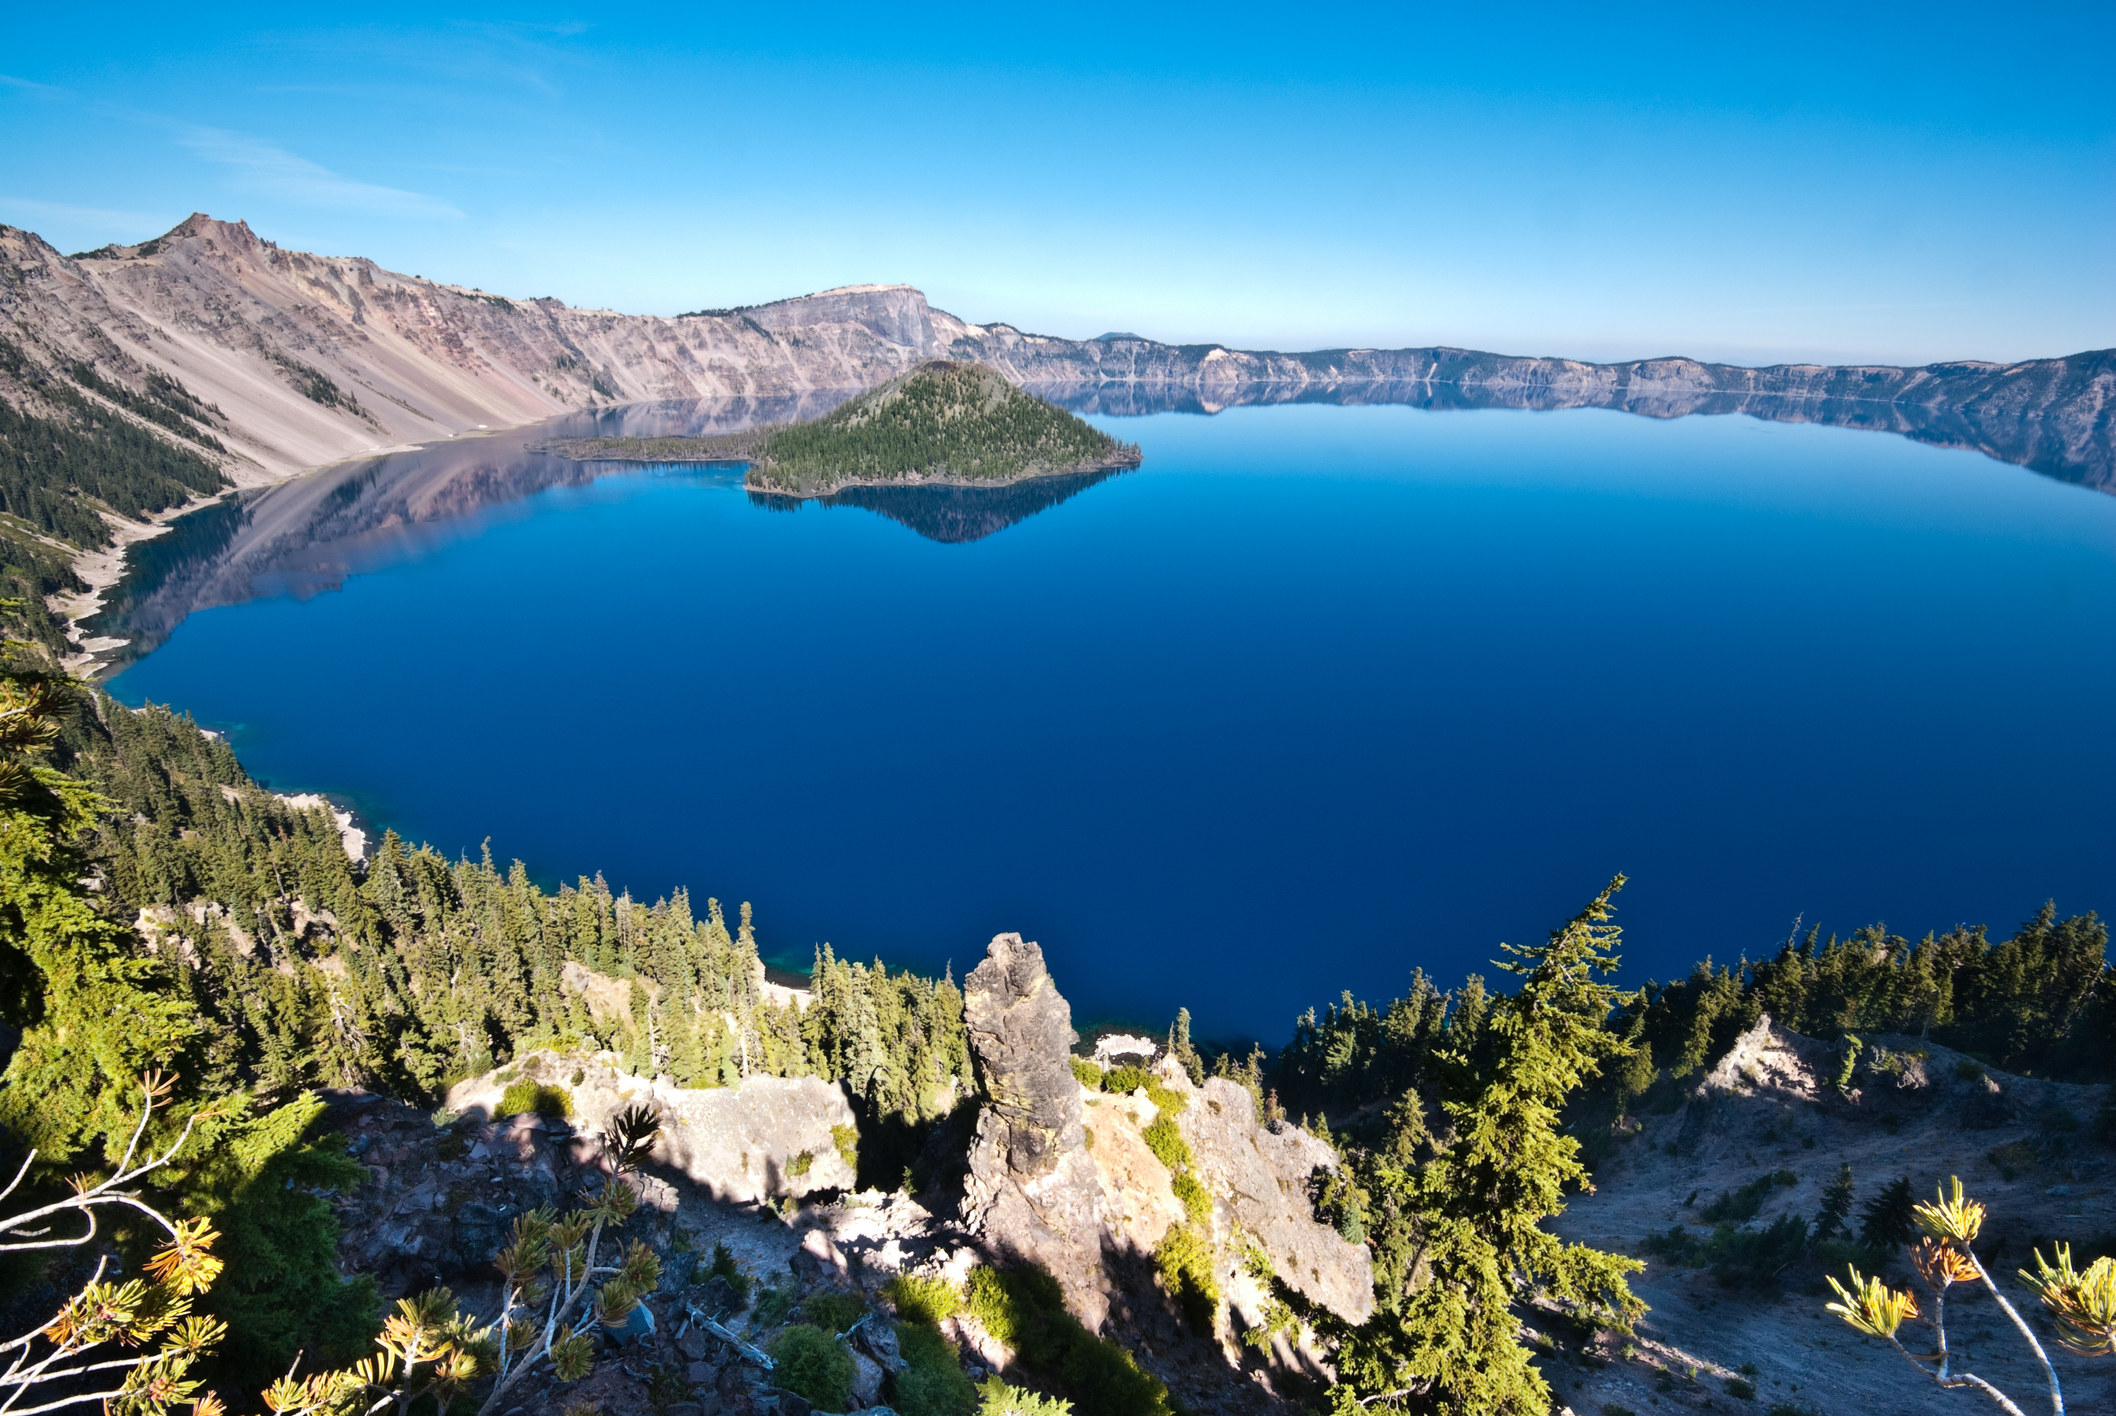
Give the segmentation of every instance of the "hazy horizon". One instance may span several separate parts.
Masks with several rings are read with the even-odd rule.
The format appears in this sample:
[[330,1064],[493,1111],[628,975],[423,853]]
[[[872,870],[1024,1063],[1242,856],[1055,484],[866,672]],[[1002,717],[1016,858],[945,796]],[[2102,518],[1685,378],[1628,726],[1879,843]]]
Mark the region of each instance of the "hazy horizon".
[[2031,3],[1993,21],[1964,5],[1878,13],[1789,5],[1769,24],[1675,7],[1629,11],[1622,27],[1556,5],[1511,11],[1504,29],[1444,9],[1347,11],[1295,28],[1274,10],[824,12],[714,16],[637,10],[591,23],[556,9],[535,20],[441,19],[385,6],[354,23],[286,26],[279,12],[119,10],[91,33],[51,13],[25,16],[0,71],[0,216],[70,251],[157,235],[195,209],[246,221],[272,241],[502,293],[648,314],[753,303],[852,283],[909,283],[959,317],[1081,339],[1119,328],[1169,342],[1267,349],[1448,346],[1604,360],[1679,354],[1741,363],[2011,361],[2116,345],[2116,117],[2094,99],[2116,13]]

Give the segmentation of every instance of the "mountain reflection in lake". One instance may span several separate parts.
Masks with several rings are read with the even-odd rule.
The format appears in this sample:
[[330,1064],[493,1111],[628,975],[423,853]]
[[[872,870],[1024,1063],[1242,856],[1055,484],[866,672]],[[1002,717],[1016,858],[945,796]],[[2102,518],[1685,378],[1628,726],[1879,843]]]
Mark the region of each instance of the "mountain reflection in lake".
[[536,445],[556,437],[703,435],[820,416],[858,391],[837,389],[795,397],[672,402],[599,410],[491,435],[439,441],[415,450],[340,464],[272,487],[243,492],[177,519],[166,534],[135,545],[128,554],[126,574],[105,598],[105,610],[86,625],[89,633],[127,639],[121,662],[150,653],[189,613],[269,595],[305,597],[340,587],[349,574],[381,567],[478,528],[477,517],[555,487],[578,486],[627,468],[625,464],[580,462],[536,450]]
[[1253,384],[1200,388],[1129,384],[1028,386],[1030,392],[1078,414],[1128,417],[1170,412],[1213,414],[1235,407],[1303,403],[1349,406],[1400,405],[1431,411],[1488,410],[1556,411],[1595,408],[1659,419],[1740,414],[1764,421],[1800,423],[1891,433],[1934,446],[1970,450],[2068,482],[2116,491],[2116,424],[2051,421],[2033,407],[1987,406],[1977,412],[1951,403],[1898,402],[1882,398],[1810,397],[1777,393],[1618,387],[1584,394],[1542,387],[1492,388],[1433,379],[1288,385]]
[[[344,464],[267,489],[240,494],[176,520],[169,534],[138,544],[89,633],[126,640],[119,662],[152,652],[190,612],[267,595],[306,596],[338,588],[349,574],[384,564],[475,528],[476,517],[554,487],[576,486],[637,465],[577,462],[535,449],[554,437],[702,435],[821,416],[858,390],[829,390],[793,397],[669,402],[600,410],[489,436],[439,442],[417,450]],[[1129,418],[1168,413],[1215,414],[1234,407],[1275,404],[1398,405],[1430,410],[1606,408],[1658,419],[1732,415],[1888,432],[1935,445],[1968,449],[2063,480],[2106,488],[2116,484],[2116,458],[2109,436],[2079,440],[2032,416],[1975,418],[1953,409],[1844,398],[1804,399],[1765,394],[1616,392],[1586,401],[1541,389],[1498,391],[1440,382],[1404,381],[1304,387],[1253,385],[1222,388],[1131,384],[1030,386],[1040,396],[1082,415]],[[1073,497],[1112,475],[1099,471],[998,487],[857,487],[820,499],[824,506],[870,510],[935,541],[960,544],[980,540]],[[769,510],[795,510],[797,501],[752,494],[751,503]]]

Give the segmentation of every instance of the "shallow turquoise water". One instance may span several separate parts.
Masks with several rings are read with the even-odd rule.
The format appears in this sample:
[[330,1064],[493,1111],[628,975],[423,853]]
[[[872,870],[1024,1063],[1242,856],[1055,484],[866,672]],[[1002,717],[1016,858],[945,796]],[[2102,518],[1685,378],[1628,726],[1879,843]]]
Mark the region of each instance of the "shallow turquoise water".
[[1724,417],[1657,422],[1616,413],[1445,412],[1308,405],[1099,421],[1145,449],[1146,463],[980,539],[944,544],[867,509],[809,506],[790,516],[753,505],[725,472],[650,470],[558,487],[332,543],[323,575],[270,573],[214,597],[113,683],[121,699],[168,701],[229,732],[248,766],[277,787],[348,793],[378,822],[447,850],[521,857],[547,881],[602,870],[615,886],[754,900],[767,949],[800,962],[814,945],[960,972],[1004,928],[1041,940],[1077,1013],[1159,1023],[1188,1003],[1206,1034],[1280,1037],[1308,1004],[1399,991],[1415,963],[1449,980],[1558,923],[1619,869],[1632,977],[1775,949],[1798,914],[1839,932],[1879,919],[1912,935],[1966,920],[2008,929],[2051,895],[2066,912],[2111,906],[2109,803],[2116,785],[2116,500],[1981,458],[1877,435]]

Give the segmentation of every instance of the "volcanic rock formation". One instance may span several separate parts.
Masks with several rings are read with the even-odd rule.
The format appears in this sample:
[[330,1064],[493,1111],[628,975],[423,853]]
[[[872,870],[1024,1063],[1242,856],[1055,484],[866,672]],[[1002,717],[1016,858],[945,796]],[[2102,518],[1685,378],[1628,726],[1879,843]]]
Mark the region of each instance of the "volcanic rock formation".
[[1012,933],[994,937],[985,960],[964,980],[965,1019],[985,1096],[970,1154],[963,1209],[965,1226],[1007,1257],[1042,1264],[1060,1281],[1069,1305],[1092,1330],[1107,1314],[1109,1282],[1103,1264],[1105,1197],[1101,1180],[1086,1151],[1081,1089],[1069,1066],[1070,1049],[1077,1041],[1068,1004],[1049,977],[1040,947]]

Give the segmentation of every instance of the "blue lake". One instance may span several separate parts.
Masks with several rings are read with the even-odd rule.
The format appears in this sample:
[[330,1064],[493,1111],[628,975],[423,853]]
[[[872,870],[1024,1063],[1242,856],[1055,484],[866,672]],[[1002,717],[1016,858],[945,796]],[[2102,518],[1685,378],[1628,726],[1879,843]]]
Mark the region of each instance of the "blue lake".
[[1391,997],[1419,964],[1448,983],[1564,919],[1618,870],[1631,979],[1776,949],[1798,916],[1840,933],[1877,920],[1911,936],[1968,920],[2006,932],[2051,896],[2066,913],[2116,905],[2116,499],[1977,456],[1872,433],[1733,418],[1297,405],[1095,420],[1146,451],[1142,469],[1069,490],[1056,504],[809,506],[789,515],[751,502],[732,470],[584,468],[525,450],[521,434],[336,471],[197,516],[150,548],[112,621],[159,644],[110,683],[120,700],[167,702],[228,733],[248,767],[278,789],[334,791],[414,841],[524,860],[547,883],[601,870],[615,887],[753,901],[767,953],[800,966],[815,946],[960,974],[1000,929],[1041,940],[1077,1016],[1164,1024],[1185,1003],[1205,1036],[1283,1038],[1299,1010],[1351,991]]

